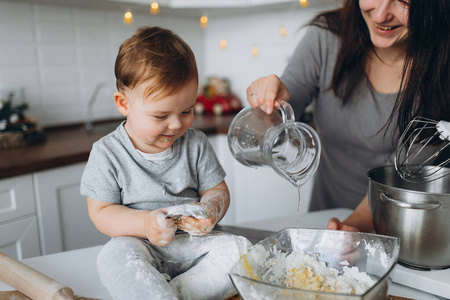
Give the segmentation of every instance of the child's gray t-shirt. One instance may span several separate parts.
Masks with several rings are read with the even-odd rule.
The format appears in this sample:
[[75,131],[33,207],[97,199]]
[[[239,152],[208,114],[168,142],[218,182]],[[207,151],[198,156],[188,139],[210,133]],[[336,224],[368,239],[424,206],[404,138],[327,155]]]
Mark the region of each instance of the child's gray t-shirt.
[[213,149],[204,133],[195,129],[188,129],[185,134],[174,142],[171,156],[165,162],[155,163],[147,160],[137,152],[126,132],[123,123],[116,130],[94,143],[87,165],[82,176],[80,190],[82,195],[101,201],[120,204],[136,209],[145,209],[152,210],[164,207],[200,201],[199,192],[212,188],[222,182],[226,175],[215,154]]

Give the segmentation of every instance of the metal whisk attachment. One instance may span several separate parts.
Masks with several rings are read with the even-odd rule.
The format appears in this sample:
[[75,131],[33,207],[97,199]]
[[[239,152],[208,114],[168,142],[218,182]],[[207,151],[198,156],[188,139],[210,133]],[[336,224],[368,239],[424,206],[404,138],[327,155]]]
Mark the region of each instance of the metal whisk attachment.
[[450,163],[450,122],[446,121],[437,121],[421,117],[417,117],[410,122],[400,138],[396,151],[395,162],[395,167],[398,174],[404,179],[411,182],[419,183],[432,181],[450,174],[450,169],[444,167]]

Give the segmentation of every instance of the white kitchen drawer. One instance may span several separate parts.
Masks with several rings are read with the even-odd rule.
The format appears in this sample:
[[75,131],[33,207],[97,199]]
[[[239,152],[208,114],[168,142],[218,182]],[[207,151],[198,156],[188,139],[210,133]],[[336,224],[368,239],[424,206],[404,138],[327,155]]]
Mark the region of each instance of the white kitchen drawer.
[[36,210],[35,205],[35,200],[34,196],[32,174],[18,176],[0,180],[0,224],[6,221],[11,220],[28,215],[34,215]]
[[39,256],[40,254],[39,240],[37,224],[37,220],[35,216],[3,224],[0,225],[0,251],[18,260]]

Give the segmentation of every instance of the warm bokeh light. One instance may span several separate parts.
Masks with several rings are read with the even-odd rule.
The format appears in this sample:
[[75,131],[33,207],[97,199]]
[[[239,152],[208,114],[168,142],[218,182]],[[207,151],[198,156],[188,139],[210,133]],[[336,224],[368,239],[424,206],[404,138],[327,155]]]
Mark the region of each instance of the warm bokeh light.
[[133,22],[133,16],[131,12],[130,11],[126,11],[128,12],[125,12],[123,20],[124,25],[125,24],[132,24]]
[[204,15],[202,17],[201,15],[200,22],[200,27],[202,28],[206,28],[208,25],[208,17]]
[[283,26],[282,25],[279,29],[279,32],[282,37],[286,37],[287,33],[287,29]]
[[227,40],[225,39],[221,39],[220,42],[220,49],[225,50],[227,46]]
[[299,0],[299,5],[302,7],[308,7],[309,5],[309,1],[307,0]]
[[258,57],[259,53],[259,47],[255,46],[253,46],[251,50],[253,58],[254,57]]
[[159,4],[156,2],[152,2],[150,5],[150,13],[154,15],[158,14],[160,11]]

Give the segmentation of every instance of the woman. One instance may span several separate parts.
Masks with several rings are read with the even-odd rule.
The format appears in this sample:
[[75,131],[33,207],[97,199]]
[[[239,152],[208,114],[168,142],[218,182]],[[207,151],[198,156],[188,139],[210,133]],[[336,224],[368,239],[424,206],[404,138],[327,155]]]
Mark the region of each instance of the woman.
[[373,231],[367,194],[368,182],[365,173],[376,167],[392,164],[398,139],[410,120],[417,116],[439,120],[450,120],[450,0],[345,0],[342,6],[334,10],[319,14],[311,23],[304,37],[295,50],[292,57],[281,78],[272,75],[255,80],[247,89],[248,101],[252,107],[260,107],[270,114],[277,99],[289,100],[297,116],[301,115],[306,107],[315,99],[315,123],[322,142],[322,158],[315,178],[310,211],[338,207],[357,208],[343,223],[334,217],[328,224],[329,229]]

